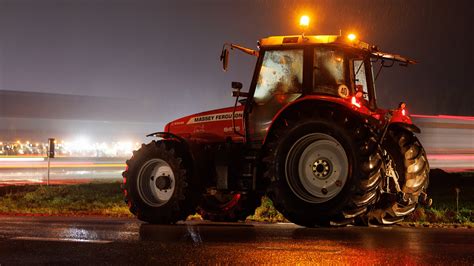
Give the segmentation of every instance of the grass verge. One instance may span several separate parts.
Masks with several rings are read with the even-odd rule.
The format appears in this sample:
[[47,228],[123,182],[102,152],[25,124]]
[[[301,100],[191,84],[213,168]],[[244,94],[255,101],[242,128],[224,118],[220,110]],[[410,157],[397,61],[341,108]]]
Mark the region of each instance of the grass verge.
[[[90,183],[91,184],[43,186],[36,185],[26,186],[16,186],[0,187],[0,214],[17,215],[68,215],[75,216],[96,215],[120,217],[132,217],[123,199],[120,183]],[[433,199],[433,205],[429,208],[419,208],[405,219],[406,223],[419,225],[444,224],[452,224],[473,227],[474,223],[474,174],[449,174],[439,170],[432,170],[428,193]],[[256,209],[255,214],[248,217],[249,221],[266,222],[287,222],[283,215],[276,210],[269,198],[263,196],[261,205]],[[194,220],[201,219],[196,213],[188,218]],[[457,211],[456,196],[456,187],[458,192],[459,211]]]
[[430,173],[430,184],[428,190],[428,194],[433,200],[432,206],[428,208],[419,207],[405,219],[405,222],[425,225],[434,224],[444,224],[463,225],[471,227],[474,226],[474,173],[447,173],[438,169],[433,169]]
[[131,216],[126,205],[125,205],[119,183],[91,183],[89,184],[67,185],[41,186],[39,185],[23,186],[16,186],[0,187],[0,213],[12,215],[71,215],[77,216],[90,215],[100,215],[120,217],[126,217]]

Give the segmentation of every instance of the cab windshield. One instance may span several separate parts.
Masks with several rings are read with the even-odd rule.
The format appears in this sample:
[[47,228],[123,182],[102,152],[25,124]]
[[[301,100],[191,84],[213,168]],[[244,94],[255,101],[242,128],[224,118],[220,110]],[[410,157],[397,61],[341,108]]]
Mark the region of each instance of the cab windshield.
[[332,47],[318,47],[314,49],[313,79],[313,92],[319,94],[325,94],[337,96],[339,95],[339,88],[344,88],[347,90],[345,94],[349,94],[348,88],[350,88],[348,80],[348,74],[346,70],[346,59],[343,52],[336,48]]

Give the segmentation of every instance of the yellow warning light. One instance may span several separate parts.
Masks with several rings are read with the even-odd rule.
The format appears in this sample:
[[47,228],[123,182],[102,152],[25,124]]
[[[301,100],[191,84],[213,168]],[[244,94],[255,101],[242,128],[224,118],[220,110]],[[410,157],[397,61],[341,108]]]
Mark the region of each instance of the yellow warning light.
[[352,33],[350,33],[347,37],[350,41],[354,41],[356,39],[356,35]]
[[303,15],[302,17],[301,15],[300,22],[300,26],[304,27],[308,27],[309,25],[310,20],[309,16],[305,15]]

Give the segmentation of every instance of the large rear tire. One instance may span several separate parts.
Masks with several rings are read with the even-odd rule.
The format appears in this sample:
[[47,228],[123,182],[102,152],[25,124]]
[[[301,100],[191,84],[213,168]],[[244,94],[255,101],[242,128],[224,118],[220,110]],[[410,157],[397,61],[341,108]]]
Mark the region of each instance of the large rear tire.
[[[382,144],[385,153],[386,159],[385,158],[387,172],[382,187],[385,191],[391,193],[384,193],[378,203],[375,209],[369,212],[367,221],[371,224],[393,224],[401,221],[408,215],[415,210],[418,202],[422,202],[426,205],[431,205],[430,201],[426,193],[429,181],[429,173],[430,169],[426,154],[421,144],[417,138],[413,133],[397,128],[391,128]],[[395,182],[391,180],[391,175],[395,175],[396,180],[401,191],[397,193]]]
[[188,215],[194,212],[196,205],[196,195],[188,185],[191,177],[190,164],[183,161],[184,156],[175,149],[175,142],[165,141],[153,141],[148,144],[143,144],[139,150],[134,152],[132,158],[127,161],[127,170],[123,172],[123,189],[125,200],[129,207],[131,213],[137,216],[140,220],[151,223],[162,224],[170,224],[175,223],[180,220],[185,220]]
[[340,112],[322,110],[307,118],[302,112],[281,120],[270,134],[267,141],[265,163],[266,170],[265,177],[270,183],[268,194],[277,209],[291,222],[308,227],[335,225],[345,225],[353,222],[355,218],[367,212],[368,206],[372,205],[377,199],[379,186],[382,174],[382,163],[380,151],[376,142],[375,134],[363,121],[351,115]]
[[198,212],[203,219],[212,221],[223,222],[230,222],[245,221],[248,216],[254,214],[255,210],[260,204],[260,197],[259,197],[253,193],[244,194],[240,193],[224,194],[218,192],[218,195],[205,195],[202,200],[198,208]]

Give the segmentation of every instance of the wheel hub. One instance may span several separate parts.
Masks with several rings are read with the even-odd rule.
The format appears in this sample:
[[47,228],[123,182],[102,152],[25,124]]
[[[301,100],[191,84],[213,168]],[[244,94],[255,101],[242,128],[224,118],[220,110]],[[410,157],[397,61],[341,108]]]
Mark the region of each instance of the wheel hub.
[[311,168],[313,172],[314,175],[319,179],[324,180],[328,178],[329,177],[332,170],[332,168],[329,160],[328,160],[324,158],[319,158],[321,159],[317,159],[312,165]]
[[170,200],[175,191],[176,183],[174,172],[169,163],[162,159],[154,158],[145,162],[142,166],[138,174],[137,183],[138,191],[141,199],[150,206],[157,207],[164,205]]
[[160,190],[166,190],[171,188],[171,179],[169,175],[168,176],[164,175],[163,175],[156,177],[155,183],[156,187]]

